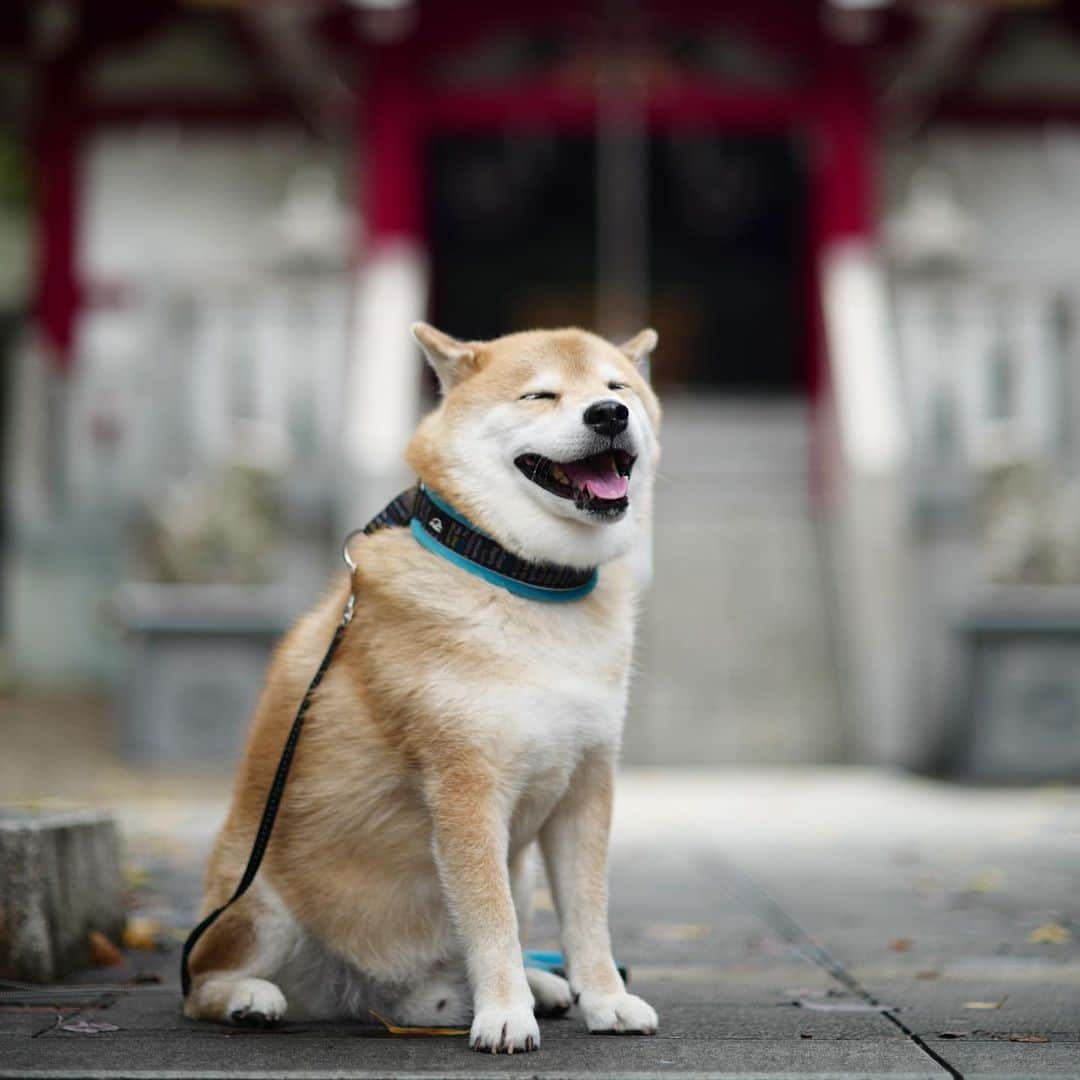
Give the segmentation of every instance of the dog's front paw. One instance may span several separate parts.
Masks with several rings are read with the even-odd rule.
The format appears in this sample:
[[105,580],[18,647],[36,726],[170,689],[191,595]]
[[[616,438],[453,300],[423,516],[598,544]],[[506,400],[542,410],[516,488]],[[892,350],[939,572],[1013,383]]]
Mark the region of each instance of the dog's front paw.
[[238,981],[227,1002],[226,1013],[230,1021],[238,1026],[255,1027],[265,1027],[274,1025],[283,1018],[287,1006],[286,999],[278,987],[269,981],[253,978],[246,978]]
[[580,993],[577,1003],[582,1012],[589,1031],[593,1033],[654,1034],[658,1026],[658,1016],[654,1009],[640,997],[627,993],[604,994],[586,990]]
[[512,1054],[516,1051],[529,1051],[538,1049],[540,1044],[539,1028],[530,1005],[512,1008],[491,1007],[482,1009],[475,1015],[470,1032],[470,1046],[473,1050]]

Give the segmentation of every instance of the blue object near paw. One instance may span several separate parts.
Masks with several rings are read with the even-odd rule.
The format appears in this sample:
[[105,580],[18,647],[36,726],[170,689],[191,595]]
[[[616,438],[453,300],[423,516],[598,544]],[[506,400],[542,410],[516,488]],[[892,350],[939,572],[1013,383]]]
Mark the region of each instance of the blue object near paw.
[[[524,950],[524,966],[547,971],[564,978],[566,977],[564,955],[558,951]],[[629,986],[629,970],[623,965],[617,963],[617,969],[625,985]]]
[[565,969],[563,954],[558,951],[548,951],[524,950],[524,963],[526,967],[537,968],[562,975]]

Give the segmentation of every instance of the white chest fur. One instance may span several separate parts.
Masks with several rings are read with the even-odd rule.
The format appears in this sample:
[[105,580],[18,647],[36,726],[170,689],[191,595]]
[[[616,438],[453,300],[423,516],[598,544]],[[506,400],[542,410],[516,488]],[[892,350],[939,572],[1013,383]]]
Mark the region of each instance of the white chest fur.
[[[618,567],[604,567],[596,591],[585,600],[549,603],[517,597],[445,565],[427,564],[423,568],[438,574],[440,581],[425,580],[422,594],[427,606],[422,618],[434,621],[445,644],[440,664],[421,663],[410,678],[421,683],[424,706],[447,718],[458,738],[464,738],[497,767],[508,798],[522,809],[516,817],[543,817],[564,790],[574,769],[588,747],[617,745],[621,736],[633,632],[633,603],[629,573]],[[444,661],[453,655],[463,658],[461,663]]]
[[585,606],[589,601],[549,604],[508,596],[477,608],[465,633],[471,650],[479,649],[489,662],[480,670],[441,670],[433,679],[435,694],[465,695],[472,703],[470,726],[475,738],[496,741],[502,759],[531,758],[617,738],[621,724],[632,633],[629,617],[622,625],[611,625]]

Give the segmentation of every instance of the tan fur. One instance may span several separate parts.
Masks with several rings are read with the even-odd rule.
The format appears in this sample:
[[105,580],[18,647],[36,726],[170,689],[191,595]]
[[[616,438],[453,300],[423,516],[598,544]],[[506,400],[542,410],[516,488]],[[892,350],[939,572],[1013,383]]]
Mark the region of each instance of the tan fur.
[[[572,981],[583,993],[628,998],[614,969],[606,929],[606,855],[618,727],[600,734],[576,719],[576,699],[552,682],[552,667],[531,663],[533,650],[555,650],[567,686],[585,687],[587,709],[622,711],[630,661],[635,592],[625,558],[604,566],[594,593],[571,604],[545,604],[514,596],[430,554],[404,529],[389,529],[354,542],[356,615],[311,707],[273,836],[255,888],[208,932],[191,957],[194,989],[185,1006],[190,1016],[225,1020],[230,979],[270,980],[304,948],[326,955],[406,999],[424,973],[466,968],[473,993],[474,1045],[485,1045],[481,1020],[505,1016],[503,1049],[531,1049],[540,1039],[520,1013],[533,1007],[517,944],[519,929],[508,863],[519,873],[528,847],[539,837],[563,924]],[[502,539],[487,506],[461,489],[444,451],[447,429],[478,410],[516,398],[539,377],[556,372],[565,396],[606,392],[596,377],[596,356],[615,366],[656,426],[659,405],[626,353],[580,330],[532,332],[465,346],[429,328],[424,350],[435,353],[447,395],[439,408],[422,422],[406,454],[415,473],[485,529]],[[344,578],[288,634],[274,656],[237,778],[234,800],[210,861],[204,910],[225,902],[243,869],[278,759],[300,700],[334,632],[350,587]],[[539,732],[515,724],[517,701],[529,717],[548,700],[559,722]],[[574,658],[587,643],[588,663]]]

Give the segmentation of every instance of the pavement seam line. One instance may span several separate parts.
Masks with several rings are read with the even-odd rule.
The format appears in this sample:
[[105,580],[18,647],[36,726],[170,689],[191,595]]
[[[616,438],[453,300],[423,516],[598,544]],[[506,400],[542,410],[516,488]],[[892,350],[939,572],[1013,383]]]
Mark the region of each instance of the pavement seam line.
[[955,1080],[965,1080],[959,1069],[926,1043],[922,1037],[905,1024],[895,1012],[882,1007],[884,1003],[862,985],[856,977],[839,961],[814,941],[791,914],[777,902],[757,880],[736,864],[723,861],[752,907],[758,910],[765,922],[785,940],[799,950],[807,960],[826,971],[829,975],[867,1003],[880,1009],[880,1014],[893,1024],[917,1047]]
[[36,1039],[47,1034],[51,1031],[60,1028],[62,1024],[77,1020],[94,1011],[108,1008],[118,999],[109,993],[104,993],[98,1000],[81,1006],[67,1014],[56,1010],[54,1021],[48,1025],[30,1035],[30,1039]]
[[84,1007],[76,1010],[69,1014],[65,1014],[59,1011],[55,1012],[53,1022],[38,1030],[34,1031],[29,1038],[36,1039],[60,1027],[61,1024],[78,1018],[88,1010]]

